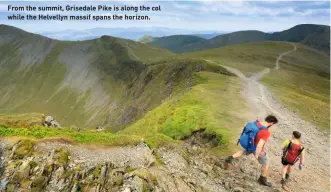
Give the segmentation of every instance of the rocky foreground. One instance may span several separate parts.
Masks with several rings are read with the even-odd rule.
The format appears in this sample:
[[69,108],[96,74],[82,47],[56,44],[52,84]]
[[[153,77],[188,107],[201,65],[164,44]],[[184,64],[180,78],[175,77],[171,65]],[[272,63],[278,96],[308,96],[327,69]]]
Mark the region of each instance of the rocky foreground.
[[185,192],[194,191],[235,191],[239,192],[250,191],[280,191],[276,189],[261,186],[255,181],[259,175],[259,168],[257,162],[248,159],[236,161],[233,165],[225,164],[224,160],[212,155],[200,146],[187,144],[165,147],[154,151],[142,142],[138,146],[116,147],[94,147],[80,146],[59,141],[44,141],[36,143],[26,140],[13,141],[1,139],[1,178],[0,191],[68,191],[72,192],[81,191],[99,192],[104,191],[120,191],[124,192],[143,191],[181,191]]

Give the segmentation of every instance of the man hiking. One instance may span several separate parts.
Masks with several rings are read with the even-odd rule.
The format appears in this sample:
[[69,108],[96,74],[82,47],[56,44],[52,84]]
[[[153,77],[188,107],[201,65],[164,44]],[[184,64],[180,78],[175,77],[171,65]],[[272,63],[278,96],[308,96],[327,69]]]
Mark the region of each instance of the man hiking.
[[266,117],[264,122],[260,122],[259,120],[252,122],[247,123],[243,130],[238,142],[243,150],[237,152],[231,156],[227,157],[226,162],[228,163],[232,163],[232,160],[239,157],[243,155],[247,155],[254,154],[255,158],[257,159],[261,166],[261,174],[258,180],[259,184],[271,187],[271,183],[267,181],[268,164],[268,160],[266,152],[264,150],[264,146],[268,139],[270,135],[269,128],[278,122],[277,117],[270,115]]
[[292,139],[290,140],[285,140],[283,146],[283,153],[281,162],[283,166],[282,167],[282,178],[281,183],[283,187],[288,179],[289,179],[292,166],[299,160],[300,160],[299,169],[301,171],[304,166],[304,148],[301,144],[300,140],[301,136],[301,133],[295,130],[292,134]]

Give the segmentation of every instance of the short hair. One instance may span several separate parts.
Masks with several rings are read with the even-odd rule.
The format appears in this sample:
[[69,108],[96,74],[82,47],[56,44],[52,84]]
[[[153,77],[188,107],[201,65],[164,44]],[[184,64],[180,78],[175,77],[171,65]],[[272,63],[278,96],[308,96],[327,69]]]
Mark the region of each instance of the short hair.
[[300,139],[301,137],[301,133],[297,131],[293,131],[293,135],[296,139]]
[[265,119],[266,122],[276,124],[278,123],[278,119],[274,116],[272,115],[268,115]]

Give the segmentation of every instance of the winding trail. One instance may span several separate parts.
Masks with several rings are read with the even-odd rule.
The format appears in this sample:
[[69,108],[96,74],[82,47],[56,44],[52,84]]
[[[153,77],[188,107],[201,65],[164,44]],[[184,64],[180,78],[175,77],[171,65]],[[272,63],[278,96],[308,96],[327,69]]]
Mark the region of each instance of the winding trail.
[[297,48],[295,44],[291,43],[289,44],[292,44],[294,47],[294,49],[280,54],[280,55],[277,59],[275,69],[279,69],[279,62],[282,58],[283,56],[288,54],[297,50]]
[[[290,139],[293,131],[298,129],[302,134],[302,139],[306,151],[305,168],[301,171],[295,166],[291,175],[291,180],[288,184],[289,191],[301,192],[305,191],[314,192],[324,192],[330,190],[330,175],[329,171],[330,167],[330,150],[329,146],[330,144],[328,136],[320,131],[318,128],[310,123],[303,120],[296,114],[279,104],[267,87],[258,81],[261,78],[271,70],[267,69],[255,74],[248,78],[242,73],[236,69],[226,66],[222,66],[231,72],[237,75],[242,80],[244,85],[243,94],[249,105],[251,114],[257,114],[254,116],[249,117],[262,119],[269,114],[274,114],[279,119],[279,123],[271,128],[271,136],[266,145],[266,149],[270,162],[269,174],[271,181],[280,186],[280,179],[281,163],[280,163],[282,143],[286,139]],[[281,53],[277,59],[275,65],[275,70],[279,69],[279,61],[286,55],[297,50],[296,44],[290,43],[294,46],[292,50]]]

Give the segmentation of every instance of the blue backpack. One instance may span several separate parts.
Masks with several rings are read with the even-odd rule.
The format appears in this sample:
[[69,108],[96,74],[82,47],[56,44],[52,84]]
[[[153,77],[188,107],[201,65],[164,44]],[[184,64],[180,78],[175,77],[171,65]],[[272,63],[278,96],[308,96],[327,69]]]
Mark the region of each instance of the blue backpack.
[[256,149],[255,142],[255,138],[259,130],[263,130],[268,128],[264,126],[258,126],[258,121],[256,120],[257,121],[247,123],[247,124],[244,128],[242,133],[238,141],[243,148],[249,152],[254,152]]

